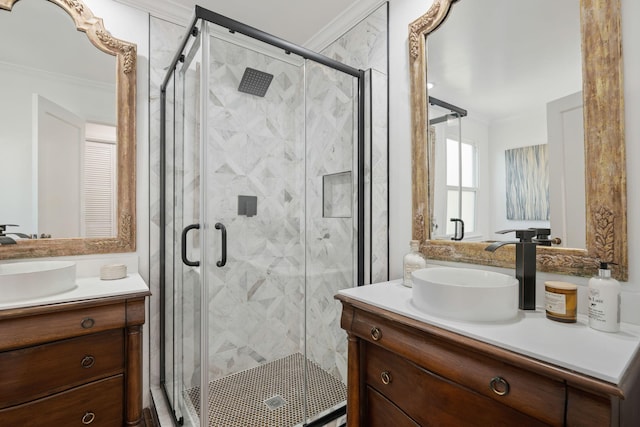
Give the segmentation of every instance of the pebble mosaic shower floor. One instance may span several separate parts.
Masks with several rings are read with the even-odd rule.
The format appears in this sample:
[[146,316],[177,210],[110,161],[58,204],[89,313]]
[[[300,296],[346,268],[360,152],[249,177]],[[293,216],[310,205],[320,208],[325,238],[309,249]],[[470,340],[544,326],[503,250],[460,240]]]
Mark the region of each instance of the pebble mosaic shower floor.
[[[298,352],[291,355],[242,372],[236,373],[209,383],[209,426],[214,427],[286,427],[299,425],[303,420],[304,390],[304,356]],[[322,413],[346,401],[346,385],[325,371],[312,361],[307,360],[309,388],[308,406],[311,415]],[[186,391],[195,412],[200,415],[200,388],[196,387]]]

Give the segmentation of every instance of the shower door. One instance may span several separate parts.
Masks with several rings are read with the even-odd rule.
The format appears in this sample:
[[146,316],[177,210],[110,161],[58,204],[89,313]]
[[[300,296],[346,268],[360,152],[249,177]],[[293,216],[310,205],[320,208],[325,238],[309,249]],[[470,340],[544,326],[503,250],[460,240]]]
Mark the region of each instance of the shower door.
[[429,113],[429,157],[435,159],[432,181],[434,182],[430,190],[432,194],[431,219],[432,227],[431,234],[435,237],[456,240],[462,240],[465,234],[475,233],[476,229],[476,196],[477,178],[476,167],[477,149],[473,143],[462,136],[462,121],[463,115],[442,105],[446,103],[430,97]]
[[206,22],[203,47],[208,45],[206,115],[202,153],[204,178],[201,182],[204,244],[207,250],[202,267],[207,305],[206,331],[203,337],[207,352],[206,401],[210,426],[247,425],[295,426],[304,420],[305,403],[303,342],[304,338],[304,129],[304,61],[281,51],[270,50],[261,43],[237,33],[230,35],[228,30]]
[[196,39],[186,47],[184,61],[180,62],[168,84],[165,103],[168,107],[165,120],[164,173],[164,254],[165,275],[164,300],[164,341],[165,391],[178,424],[186,426],[197,426],[201,425],[190,396],[201,382],[201,297],[200,236],[198,232],[200,221],[200,142],[201,104],[200,95],[202,62],[200,40]]

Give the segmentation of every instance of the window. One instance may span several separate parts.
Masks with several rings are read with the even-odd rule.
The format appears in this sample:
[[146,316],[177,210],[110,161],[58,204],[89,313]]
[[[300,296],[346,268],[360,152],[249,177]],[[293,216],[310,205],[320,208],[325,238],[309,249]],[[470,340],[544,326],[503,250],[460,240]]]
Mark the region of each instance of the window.
[[[476,225],[477,162],[477,150],[474,144],[464,142],[460,143],[456,140],[447,138],[446,145],[446,175],[447,197],[447,219],[454,218],[460,218],[464,221],[465,227],[465,233],[475,232]],[[447,220],[446,233],[448,235],[454,235],[455,231],[455,223]]]
[[91,123],[87,123],[85,130],[84,177],[83,182],[83,208],[81,212],[82,224],[82,237],[111,237],[117,235],[117,146],[116,127]]

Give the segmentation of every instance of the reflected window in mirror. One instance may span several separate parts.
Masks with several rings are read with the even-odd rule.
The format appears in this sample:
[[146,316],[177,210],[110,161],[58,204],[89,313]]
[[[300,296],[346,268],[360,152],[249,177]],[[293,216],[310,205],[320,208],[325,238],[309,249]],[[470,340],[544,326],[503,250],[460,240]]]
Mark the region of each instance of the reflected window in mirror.
[[446,184],[447,196],[446,209],[449,220],[447,228],[447,235],[451,236],[455,234],[455,225],[451,218],[458,218],[463,221],[466,233],[473,235],[476,230],[476,197],[478,190],[476,176],[476,167],[477,161],[475,148],[473,144],[454,139],[446,139],[446,170],[447,180]]
[[430,154],[434,163],[438,165],[434,178],[435,183],[433,193],[434,207],[432,222],[432,235],[434,239],[456,239],[460,234],[460,219],[464,225],[465,239],[476,235],[476,200],[479,192],[477,175],[478,151],[472,140],[462,137],[462,118],[456,114],[449,111],[441,111],[437,108],[430,107],[430,135],[433,140],[428,142],[432,150]]

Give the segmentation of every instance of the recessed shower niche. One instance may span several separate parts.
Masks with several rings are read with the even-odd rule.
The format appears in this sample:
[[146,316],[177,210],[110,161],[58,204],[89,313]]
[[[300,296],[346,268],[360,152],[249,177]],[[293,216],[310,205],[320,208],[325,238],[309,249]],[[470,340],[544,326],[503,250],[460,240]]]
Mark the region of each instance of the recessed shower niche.
[[323,182],[323,217],[328,218],[350,218],[352,215],[352,199],[353,195],[352,188],[352,175],[350,171],[326,175],[322,176]]

